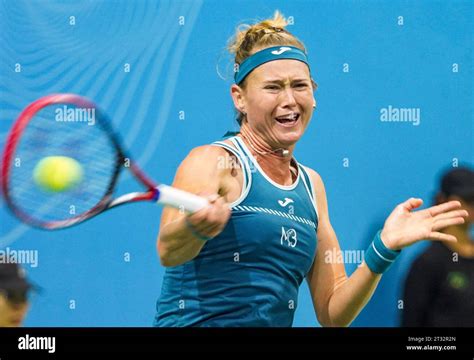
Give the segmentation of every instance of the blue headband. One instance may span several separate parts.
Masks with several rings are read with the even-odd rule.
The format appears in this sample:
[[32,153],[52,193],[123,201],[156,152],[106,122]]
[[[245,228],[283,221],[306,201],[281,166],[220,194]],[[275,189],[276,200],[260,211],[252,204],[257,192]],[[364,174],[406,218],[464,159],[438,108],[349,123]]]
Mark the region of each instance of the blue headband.
[[239,65],[238,70],[234,75],[235,83],[240,84],[250,72],[251,72],[257,67],[267,62],[284,59],[292,59],[300,61],[304,63],[309,66],[306,54],[300,49],[296,47],[290,46],[276,46],[264,49],[255,53],[246,59]]

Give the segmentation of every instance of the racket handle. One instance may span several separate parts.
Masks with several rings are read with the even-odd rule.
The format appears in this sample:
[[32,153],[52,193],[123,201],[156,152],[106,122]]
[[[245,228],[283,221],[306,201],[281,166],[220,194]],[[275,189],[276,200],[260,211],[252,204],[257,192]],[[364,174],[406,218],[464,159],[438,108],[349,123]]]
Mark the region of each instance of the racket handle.
[[155,188],[158,190],[158,196],[157,203],[170,206],[181,209],[183,209],[188,212],[193,213],[203,208],[209,204],[208,200],[204,198],[191,193],[180,190],[170,186],[164,185],[160,185]]

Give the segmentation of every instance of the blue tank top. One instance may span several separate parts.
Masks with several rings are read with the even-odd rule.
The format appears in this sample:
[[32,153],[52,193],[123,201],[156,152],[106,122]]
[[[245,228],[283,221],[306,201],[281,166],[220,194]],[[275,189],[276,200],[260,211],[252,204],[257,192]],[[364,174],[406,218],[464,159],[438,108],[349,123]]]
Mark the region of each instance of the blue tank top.
[[263,326],[288,327],[292,325],[298,299],[298,288],[312,266],[316,250],[318,217],[309,176],[303,166],[298,164],[298,177],[291,186],[278,185],[266,175],[241,139],[234,136],[231,140],[235,148],[219,141],[212,144],[226,149],[233,153],[241,163],[244,176],[244,183],[241,195],[231,206],[232,212],[228,223],[220,234],[206,243],[197,257],[179,266],[167,268],[164,276],[154,326],[197,326],[230,327],[237,326],[254,327]]

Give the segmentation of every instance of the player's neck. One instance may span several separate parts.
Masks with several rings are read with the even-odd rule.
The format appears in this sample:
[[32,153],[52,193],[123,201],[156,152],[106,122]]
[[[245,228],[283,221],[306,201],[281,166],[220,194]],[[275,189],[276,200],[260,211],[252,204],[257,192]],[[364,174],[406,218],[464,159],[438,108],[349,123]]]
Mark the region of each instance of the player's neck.
[[275,148],[266,143],[262,138],[255,134],[244,124],[241,129],[240,136],[266,175],[279,184],[284,185],[290,185],[294,182],[296,170],[291,171],[292,163],[291,163],[294,146],[286,148]]
[[468,228],[468,224],[463,224],[461,225],[451,226],[444,229],[444,233],[452,235],[456,237],[458,241],[456,243],[448,242],[444,244],[454,252],[457,252],[460,256],[468,258],[474,258],[474,243],[473,239],[470,239]]

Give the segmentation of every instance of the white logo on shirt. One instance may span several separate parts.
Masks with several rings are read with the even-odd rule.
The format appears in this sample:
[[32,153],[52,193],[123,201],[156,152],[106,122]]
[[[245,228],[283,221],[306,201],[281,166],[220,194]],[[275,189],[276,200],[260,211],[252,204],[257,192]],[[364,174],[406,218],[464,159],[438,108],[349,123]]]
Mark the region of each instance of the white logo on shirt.
[[272,54],[276,55],[280,55],[284,52],[289,51],[291,51],[291,48],[287,47],[280,47],[280,49],[279,50],[275,50],[271,52]]
[[297,235],[295,230],[294,229],[290,229],[286,230],[285,229],[283,226],[282,228],[281,245],[283,245],[284,241],[290,247],[295,247],[297,243]]
[[285,207],[289,204],[295,202],[290,198],[286,198],[282,201],[283,200],[278,200],[279,205],[283,207]]

